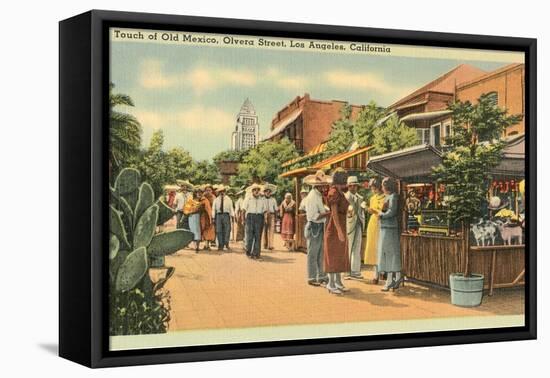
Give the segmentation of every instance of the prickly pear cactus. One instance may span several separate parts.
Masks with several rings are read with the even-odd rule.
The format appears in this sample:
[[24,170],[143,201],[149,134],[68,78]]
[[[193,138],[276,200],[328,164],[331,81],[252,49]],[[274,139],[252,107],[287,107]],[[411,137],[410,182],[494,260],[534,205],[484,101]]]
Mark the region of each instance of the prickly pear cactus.
[[176,212],[171,208],[161,199],[158,199],[155,204],[159,207],[159,216],[157,222],[157,226],[163,225],[165,223],[169,220],[174,216]]
[[112,260],[117,256],[120,247],[120,243],[118,239],[115,235],[112,234],[110,238],[109,249],[109,259]]
[[141,182],[141,176],[138,170],[131,168],[124,168],[118,175],[115,181],[114,188],[116,192],[126,200],[132,209],[134,209],[138,200],[138,196],[139,186]]
[[174,230],[172,231],[166,232],[155,235],[152,239],[148,247],[148,252],[149,256],[154,257],[166,256],[184,248],[193,240],[193,233],[185,230]]
[[127,233],[124,226],[121,216],[122,212],[120,212],[110,205],[110,227],[111,233],[117,237],[119,241],[123,243],[125,247],[131,247],[127,237]]
[[149,183],[143,182],[139,188],[139,191],[137,203],[135,207],[134,214],[136,222],[149,207],[153,205],[154,199],[154,193],[153,189]]
[[142,214],[138,221],[134,230],[133,239],[133,248],[147,247],[151,241],[155,231],[157,222],[159,209],[157,205],[152,205]]
[[119,268],[117,274],[116,273],[115,289],[120,292],[128,291],[136,286],[146,273],[148,268],[147,255],[146,247],[140,247],[130,253],[126,258]]

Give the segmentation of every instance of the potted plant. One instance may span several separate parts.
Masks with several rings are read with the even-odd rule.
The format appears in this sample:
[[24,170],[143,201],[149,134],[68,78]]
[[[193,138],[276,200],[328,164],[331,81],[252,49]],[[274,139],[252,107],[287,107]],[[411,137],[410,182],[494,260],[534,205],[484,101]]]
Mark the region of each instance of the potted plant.
[[482,274],[471,273],[468,260],[470,224],[481,216],[481,205],[487,198],[490,172],[499,164],[504,144],[501,139],[505,132],[506,128],[520,121],[521,115],[508,116],[507,111],[497,107],[489,94],[484,94],[479,99],[477,104],[457,101],[448,107],[452,111],[453,129],[453,134],[445,139],[446,144],[449,148],[443,155],[443,161],[438,167],[434,168],[434,176],[438,182],[444,184],[446,189],[446,201],[449,207],[449,214],[451,221],[456,224],[462,224],[462,233],[464,240],[465,267],[463,272],[457,272],[450,275],[451,300],[453,304],[460,306],[479,306],[483,297],[484,278]]

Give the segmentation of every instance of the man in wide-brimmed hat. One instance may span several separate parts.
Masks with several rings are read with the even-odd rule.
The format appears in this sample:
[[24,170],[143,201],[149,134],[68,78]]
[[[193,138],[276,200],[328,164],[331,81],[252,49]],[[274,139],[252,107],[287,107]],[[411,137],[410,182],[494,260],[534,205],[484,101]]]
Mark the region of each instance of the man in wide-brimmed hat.
[[187,201],[192,195],[189,191],[193,190],[193,186],[188,180],[184,180],[178,179],[176,181],[179,188],[178,192],[175,197],[174,201],[176,213],[176,228],[188,228],[186,224],[187,222],[187,217],[184,213],[184,206]]
[[358,192],[359,183],[357,176],[348,176],[347,183],[348,190],[345,194],[345,198],[349,201],[349,205],[346,226],[348,241],[348,246],[351,266],[351,270],[345,278],[351,278],[362,279],[361,270],[361,249],[363,232],[365,221],[365,214],[361,206],[363,198]]
[[235,202],[235,210],[234,208],[235,215],[234,219],[235,225],[235,231],[233,235],[233,240],[237,242],[238,241],[243,241],[244,239],[245,221],[245,217],[244,213],[243,204],[245,193],[245,187],[241,187],[241,189],[236,193],[237,199]]
[[227,187],[222,184],[216,186],[218,196],[214,199],[213,206],[213,215],[215,223],[218,247],[220,251],[224,249],[230,250],[229,244],[232,220],[234,217],[234,212],[232,199],[227,194]]
[[327,217],[330,213],[323,203],[323,188],[329,185],[332,181],[331,177],[327,175],[322,171],[318,171],[316,174],[307,176],[303,179],[304,184],[311,186],[312,188],[302,202],[305,204],[305,208],[307,223],[305,228],[304,235],[307,241],[307,266],[308,284],[314,286],[318,286],[326,284],[327,278],[323,268],[323,246],[325,222]]
[[277,189],[275,185],[267,183],[263,185],[263,193],[265,200],[267,212],[266,210],[263,233],[263,249],[273,250],[275,227],[276,213],[278,208],[276,199],[272,196]]
[[246,214],[246,235],[245,248],[247,256],[253,259],[260,259],[261,244],[262,230],[263,232],[265,214],[267,211],[266,200],[260,195],[263,188],[260,184],[254,183],[247,189],[251,194],[245,197],[242,208]]

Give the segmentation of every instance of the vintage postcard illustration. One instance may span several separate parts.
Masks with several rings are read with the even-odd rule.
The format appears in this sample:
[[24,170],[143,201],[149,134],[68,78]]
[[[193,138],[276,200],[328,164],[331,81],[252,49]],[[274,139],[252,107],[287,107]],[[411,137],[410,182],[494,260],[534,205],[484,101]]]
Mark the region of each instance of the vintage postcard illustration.
[[156,30],[113,28],[109,32],[109,186],[109,329],[111,350],[203,345],[524,326],[525,322],[526,187],[525,172],[525,54],[516,52]]

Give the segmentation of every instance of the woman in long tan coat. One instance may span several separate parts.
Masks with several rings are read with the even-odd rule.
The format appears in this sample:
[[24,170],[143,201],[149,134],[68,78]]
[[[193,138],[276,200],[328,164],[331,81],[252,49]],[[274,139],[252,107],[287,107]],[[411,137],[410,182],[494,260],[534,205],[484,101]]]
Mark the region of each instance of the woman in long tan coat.
[[350,263],[348,249],[348,241],[346,227],[347,215],[349,204],[344,195],[343,190],[347,185],[347,174],[343,169],[339,168],[333,173],[333,183],[329,190],[327,197],[328,205],[330,209],[330,214],[328,219],[324,236],[324,270],[328,274],[329,280],[327,287],[328,291],[333,294],[341,294],[349,290],[343,284],[341,278],[341,273],[350,271]]
[[204,193],[200,201],[202,205],[201,209],[200,218],[201,233],[202,239],[205,243],[204,246],[204,250],[210,250],[210,244],[216,239],[215,228],[212,219],[213,219],[212,204],[209,199],[207,193]]

